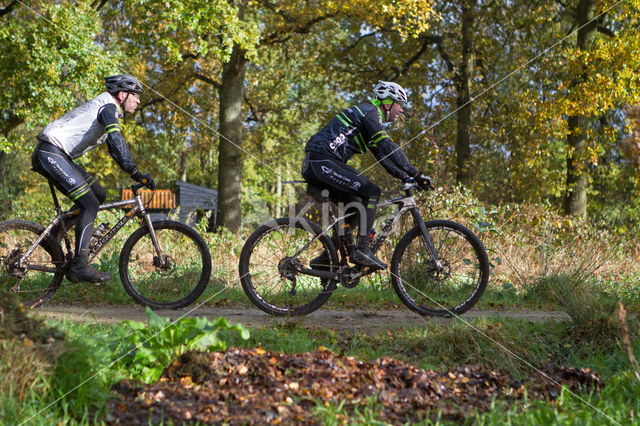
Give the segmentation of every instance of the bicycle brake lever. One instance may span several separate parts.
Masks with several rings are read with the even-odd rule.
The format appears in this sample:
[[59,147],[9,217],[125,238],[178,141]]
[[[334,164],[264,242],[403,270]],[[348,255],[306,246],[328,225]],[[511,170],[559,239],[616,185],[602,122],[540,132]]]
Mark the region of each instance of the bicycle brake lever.
[[401,189],[404,191],[414,189],[419,189],[417,182],[413,181],[405,181],[407,182],[403,182]]

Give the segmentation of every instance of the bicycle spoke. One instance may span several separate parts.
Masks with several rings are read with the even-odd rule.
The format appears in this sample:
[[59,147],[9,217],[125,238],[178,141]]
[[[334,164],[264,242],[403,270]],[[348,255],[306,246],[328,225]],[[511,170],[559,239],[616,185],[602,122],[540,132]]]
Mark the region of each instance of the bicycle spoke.
[[195,231],[183,224],[168,221],[155,230],[156,237],[162,253],[162,259],[158,257],[151,236],[143,227],[128,240],[122,253],[121,265],[125,264],[125,269],[120,271],[126,291],[140,303],[157,308],[162,307],[174,308],[185,306],[197,298],[205,288],[210,274],[210,258],[206,244]]
[[16,220],[0,223],[0,286],[13,292],[16,298],[25,305],[33,307],[37,306],[50,298],[60,285],[62,278],[61,268],[64,263],[64,259],[60,250],[46,244],[55,244],[44,240],[31,254],[22,267],[18,266],[18,262],[38,237],[42,228],[30,222]]
[[[335,284],[317,277],[305,275],[297,271],[300,265],[307,268],[312,259],[320,255],[326,248],[320,240],[315,240],[295,259],[291,257],[312,241],[315,235],[305,228],[303,224],[278,219],[283,223],[271,227],[263,226],[248,240],[241,256],[241,280],[245,291],[254,303],[267,312],[280,315],[308,313],[324,302],[333,290]],[[328,285],[332,286],[330,292],[326,291]],[[251,247],[251,251],[247,253],[247,247]]]
[[393,277],[394,288],[403,302],[420,314],[445,315],[452,309],[462,313],[473,305],[486,286],[488,274],[488,261],[483,248],[471,231],[458,224],[448,221],[437,221],[448,226],[430,226],[429,233],[438,254],[438,263],[434,262],[430,257],[425,245],[419,237],[419,232],[414,231],[412,238],[408,235],[403,239],[402,256],[392,268],[399,277]]

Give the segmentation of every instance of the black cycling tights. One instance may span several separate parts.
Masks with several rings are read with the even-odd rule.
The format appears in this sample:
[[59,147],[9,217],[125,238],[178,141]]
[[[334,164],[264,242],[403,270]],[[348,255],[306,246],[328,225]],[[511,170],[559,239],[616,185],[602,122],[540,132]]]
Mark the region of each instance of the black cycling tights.
[[93,231],[93,225],[97,215],[100,205],[106,198],[106,193],[102,187],[95,181],[91,186],[91,191],[76,200],[76,207],[79,207],[80,211],[75,227],[76,249],[77,254],[88,247]]
[[329,189],[331,201],[348,204],[355,203],[366,211],[363,216],[365,220],[360,227],[360,236],[368,236],[374,224],[376,208],[381,192],[380,187],[361,174],[354,168],[325,155],[313,152],[308,152],[303,163],[302,174],[307,182],[316,186]]
[[41,141],[32,156],[32,166],[34,170],[53,182],[58,189],[75,203],[75,207],[79,208],[80,212],[76,220],[75,231],[76,245],[75,243],[76,254],[87,248],[93,233],[93,226],[100,204],[106,200],[106,192],[99,183],[95,181],[83,167],[73,162],[59,147]]

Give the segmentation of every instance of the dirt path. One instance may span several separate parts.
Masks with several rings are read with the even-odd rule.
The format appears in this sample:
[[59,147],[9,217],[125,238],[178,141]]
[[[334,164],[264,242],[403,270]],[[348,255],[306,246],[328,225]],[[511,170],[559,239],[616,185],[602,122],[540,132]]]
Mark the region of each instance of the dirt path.
[[[155,313],[175,319],[184,315],[193,316],[225,317],[232,322],[238,322],[251,327],[256,327],[285,322],[296,322],[302,325],[316,327],[330,327],[334,329],[346,329],[361,330],[385,328],[418,327],[430,321],[443,322],[455,321],[456,319],[424,318],[406,309],[379,311],[369,311],[360,309],[346,310],[319,310],[307,316],[285,319],[272,317],[257,309],[237,308],[238,309],[202,307],[190,312],[191,308],[180,310],[160,310]],[[139,306],[91,306],[50,304],[37,310],[37,312],[47,317],[87,322],[110,323],[125,320],[145,321],[146,317],[144,308]],[[461,316],[462,321],[483,317],[494,318],[516,318],[538,322],[550,320],[561,321],[568,318],[565,313],[558,311],[509,311],[487,310],[472,310]]]

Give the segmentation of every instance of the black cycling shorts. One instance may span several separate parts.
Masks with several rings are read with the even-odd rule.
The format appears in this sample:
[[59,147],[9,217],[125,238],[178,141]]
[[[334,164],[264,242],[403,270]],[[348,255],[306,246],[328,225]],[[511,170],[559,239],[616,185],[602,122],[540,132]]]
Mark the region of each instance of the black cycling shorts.
[[96,182],[91,175],[81,166],[73,162],[69,156],[59,148],[47,142],[40,141],[32,156],[32,169],[48,179],[52,180],[55,186],[65,195],[74,201],[85,195],[91,191],[91,185]]
[[358,198],[365,202],[370,199],[377,199],[380,195],[380,188],[365,176],[361,174],[354,168],[323,154],[314,152],[307,152],[303,163],[302,172],[303,177],[307,182],[322,188],[329,188],[332,201],[338,201],[347,202],[354,201]]

